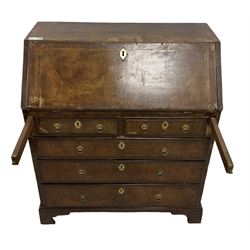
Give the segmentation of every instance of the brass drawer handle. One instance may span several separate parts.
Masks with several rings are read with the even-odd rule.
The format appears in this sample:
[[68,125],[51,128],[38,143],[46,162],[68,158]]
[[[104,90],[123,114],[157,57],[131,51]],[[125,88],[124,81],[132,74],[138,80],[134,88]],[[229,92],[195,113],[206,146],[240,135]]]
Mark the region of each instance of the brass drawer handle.
[[80,129],[82,126],[82,125],[81,121],[77,120],[74,122],[74,125],[76,129]]
[[80,145],[78,146],[77,147],[77,152],[78,154],[82,154],[84,150],[84,147]]
[[103,131],[103,125],[102,124],[98,124],[96,125],[97,133],[102,133]]
[[182,133],[188,133],[188,132],[190,128],[191,127],[187,124],[184,124],[182,127]]
[[122,141],[120,143],[119,141],[118,147],[121,151],[122,150],[125,148],[126,144]]
[[142,124],[141,127],[141,128],[145,133],[148,129],[148,125],[146,124]]
[[159,176],[162,176],[163,173],[161,169],[160,168],[157,172],[158,177]]
[[161,194],[156,194],[155,197],[157,202],[159,202],[161,200],[162,196]]
[[53,125],[56,132],[60,132],[59,131],[62,125],[59,123],[54,123],[54,125]]
[[120,58],[124,61],[127,55],[127,50],[126,52],[125,48],[123,48],[121,49],[119,55],[120,53]]
[[79,169],[78,172],[80,176],[82,176],[86,174],[87,173],[85,169]]
[[125,191],[124,188],[123,189],[122,187],[118,189],[118,192],[120,195],[124,194]]
[[118,167],[119,172],[120,171],[124,171],[125,169],[125,165],[123,164],[119,164]]
[[169,126],[169,123],[166,121],[165,120],[162,124],[162,128],[163,130],[167,130]]
[[80,199],[83,203],[86,199],[86,195],[85,194],[82,194],[80,195]]
[[169,152],[168,151],[167,147],[163,147],[161,150],[161,155],[163,156],[167,156]]

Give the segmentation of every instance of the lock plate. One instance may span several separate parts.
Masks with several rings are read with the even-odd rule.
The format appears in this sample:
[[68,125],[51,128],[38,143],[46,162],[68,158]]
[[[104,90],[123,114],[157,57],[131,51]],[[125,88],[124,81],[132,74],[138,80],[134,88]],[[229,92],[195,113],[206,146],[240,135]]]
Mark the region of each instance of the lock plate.
[[77,120],[74,122],[74,125],[76,129],[80,129],[82,125],[81,121]]
[[122,150],[125,148],[126,144],[122,141],[120,143],[119,141],[118,147],[121,151]]

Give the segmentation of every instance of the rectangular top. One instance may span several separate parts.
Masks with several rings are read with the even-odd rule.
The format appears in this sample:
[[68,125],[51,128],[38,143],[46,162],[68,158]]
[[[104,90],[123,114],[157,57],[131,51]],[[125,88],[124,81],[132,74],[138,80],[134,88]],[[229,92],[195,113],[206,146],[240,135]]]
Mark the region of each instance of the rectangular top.
[[203,23],[87,23],[65,22],[38,22],[26,38],[26,40],[62,41],[74,41],[87,42],[107,42],[142,43],[157,43],[161,42],[174,43],[211,42],[218,42],[219,40],[207,24]]

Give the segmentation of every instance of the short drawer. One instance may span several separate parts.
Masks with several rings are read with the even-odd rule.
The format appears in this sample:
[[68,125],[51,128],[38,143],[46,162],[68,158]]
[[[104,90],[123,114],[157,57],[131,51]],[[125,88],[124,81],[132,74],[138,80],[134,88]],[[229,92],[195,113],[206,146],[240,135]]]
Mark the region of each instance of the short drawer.
[[109,184],[89,185],[85,184],[79,185],[75,184],[69,185],[64,185],[48,184],[42,186],[44,194],[46,207],[125,207],[152,207],[163,206],[170,207],[174,206],[185,207],[191,207],[195,206],[200,185],[195,184],[188,184],[184,185],[178,184],[160,185],[123,185]]
[[70,138],[61,137],[47,138],[37,138],[35,139],[37,152],[39,158],[96,158],[107,159],[111,158],[136,159],[156,159],[158,158],[172,160],[205,160],[208,152],[209,140],[203,139],[196,140],[194,139],[127,139],[120,140],[116,139],[98,139]]
[[201,182],[204,164],[204,162],[167,162],[133,161],[124,161],[82,160],[42,160],[38,161],[40,172],[41,183],[197,183]]
[[114,118],[87,118],[75,117],[77,118],[71,117],[43,117],[36,119],[36,128],[37,126],[36,133],[45,135],[48,134],[59,135],[66,134],[99,135],[116,135],[118,132],[118,120]]
[[202,137],[206,136],[206,132],[208,125],[208,119],[196,119],[198,118],[192,119],[173,118],[159,119],[125,119],[125,132],[127,136],[151,136],[184,137]]

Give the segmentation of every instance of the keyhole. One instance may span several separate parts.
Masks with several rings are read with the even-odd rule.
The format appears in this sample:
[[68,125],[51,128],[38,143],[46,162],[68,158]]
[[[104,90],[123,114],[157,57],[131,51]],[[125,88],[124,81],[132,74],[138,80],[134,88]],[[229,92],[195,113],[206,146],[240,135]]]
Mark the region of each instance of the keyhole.
[[126,60],[125,59],[127,55],[127,53],[125,49],[123,47],[120,51],[120,57],[122,60]]

